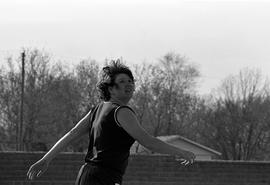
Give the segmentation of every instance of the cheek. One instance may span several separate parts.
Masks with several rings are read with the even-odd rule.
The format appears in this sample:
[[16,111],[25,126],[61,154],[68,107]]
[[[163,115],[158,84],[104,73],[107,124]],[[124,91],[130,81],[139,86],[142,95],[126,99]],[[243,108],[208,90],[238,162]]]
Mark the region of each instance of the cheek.
[[126,87],[122,84],[115,84],[115,88],[118,90],[124,90],[124,87]]

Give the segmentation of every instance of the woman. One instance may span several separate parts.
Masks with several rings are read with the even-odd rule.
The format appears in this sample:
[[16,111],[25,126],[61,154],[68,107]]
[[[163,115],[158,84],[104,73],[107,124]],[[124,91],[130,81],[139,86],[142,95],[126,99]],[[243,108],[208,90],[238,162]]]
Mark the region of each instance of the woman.
[[133,94],[135,87],[134,82],[134,78],[130,69],[118,61],[112,61],[109,65],[103,68],[101,72],[101,77],[97,86],[102,102],[94,108],[83,118],[46,153],[44,157],[31,166],[27,174],[30,179],[37,177],[44,173],[52,159],[65,147],[71,142],[81,136],[89,132],[89,146],[87,154],[85,158],[85,163],[82,167],[77,177],[76,184],[81,185],[114,185],[122,183],[122,178],[127,166],[130,148],[136,139],[142,145],[154,152],[173,155],[178,159],[182,160],[181,164],[188,165],[194,162],[195,155],[191,152],[180,149],[164,142],[150,135],[141,127],[133,110],[127,105]]

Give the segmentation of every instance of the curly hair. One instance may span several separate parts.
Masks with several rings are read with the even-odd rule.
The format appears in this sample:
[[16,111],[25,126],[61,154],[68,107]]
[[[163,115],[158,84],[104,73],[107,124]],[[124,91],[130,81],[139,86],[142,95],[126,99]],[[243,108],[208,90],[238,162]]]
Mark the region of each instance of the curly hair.
[[133,82],[134,80],[134,78],[132,73],[131,70],[118,59],[119,60],[111,60],[109,64],[110,65],[104,66],[100,73],[99,80],[97,84],[97,89],[99,93],[99,98],[102,100],[107,101],[111,99],[110,93],[108,89],[109,87],[114,85],[115,79],[118,74],[122,73],[126,74],[130,77]]

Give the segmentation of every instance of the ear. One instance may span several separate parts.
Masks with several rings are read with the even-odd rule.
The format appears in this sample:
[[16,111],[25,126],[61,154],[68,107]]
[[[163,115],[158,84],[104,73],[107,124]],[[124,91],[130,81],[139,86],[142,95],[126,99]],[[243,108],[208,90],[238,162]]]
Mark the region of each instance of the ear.
[[108,88],[109,93],[112,94],[113,92],[113,88],[114,87],[110,86]]

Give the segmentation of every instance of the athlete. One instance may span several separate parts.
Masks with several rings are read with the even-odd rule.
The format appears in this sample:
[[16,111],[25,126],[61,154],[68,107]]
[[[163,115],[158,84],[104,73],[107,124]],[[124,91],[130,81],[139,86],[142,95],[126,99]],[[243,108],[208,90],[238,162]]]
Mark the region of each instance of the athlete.
[[133,143],[137,141],[142,145],[152,151],[157,153],[173,155],[177,159],[181,159],[181,164],[185,165],[189,165],[194,162],[195,156],[193,153],[179,148],[162,141],[148,134],[140,125],[134,111],[128,104],[133,95],[135,87],[133,74],[129,68],[118,60],[113,61],[102,69],[99,81],[97,84],[97,88],[102,101],[98,104],[84,117],[65,135],[38,161],[30,167],[27,175],[31,180],[39,176],[45,172],[53,158],[64,148],[74,140],[84,135],[89,134],[89,144],[88,151],[85,158],[85,164],[81,167],[76,180],[76,185],[117,185],[122,183],[122,178],[128,165],[129,151]]

